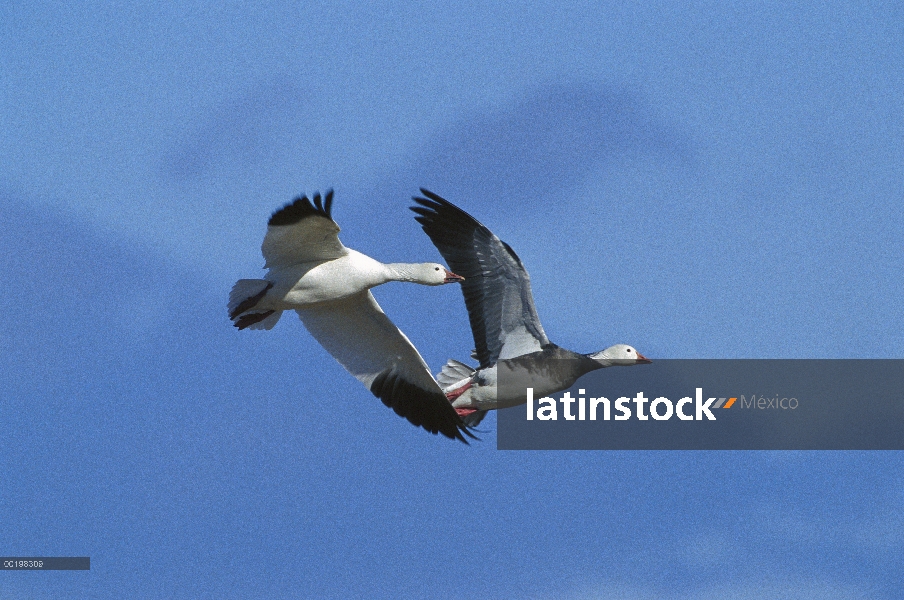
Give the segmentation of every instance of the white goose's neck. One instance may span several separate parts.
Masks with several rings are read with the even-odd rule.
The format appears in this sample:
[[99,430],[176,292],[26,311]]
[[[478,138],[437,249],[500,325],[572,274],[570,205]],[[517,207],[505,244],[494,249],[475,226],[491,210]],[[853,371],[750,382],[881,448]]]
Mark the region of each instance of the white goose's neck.
[[406,263],[392,263],[384,265],[387,275],[387,281],[417,282],[418,280],[415,274],[415,270],[416,264]]

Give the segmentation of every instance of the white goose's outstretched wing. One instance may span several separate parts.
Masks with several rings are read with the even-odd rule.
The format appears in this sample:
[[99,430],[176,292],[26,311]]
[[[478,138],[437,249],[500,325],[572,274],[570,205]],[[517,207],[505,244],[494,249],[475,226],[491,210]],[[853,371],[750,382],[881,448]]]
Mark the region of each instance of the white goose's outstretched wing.
[[323,199],[318,192],[313,197],[313,202],[305,196],[300,197],[273,213],[268,223],[268,229],[261,248],[265,261],[265,268],[278,268],[308,262],[334,259],[347,255],[348,250],[337,237],[340,229],[331,216],[331,210],[333,191],[329,190]]
[[421,188],[424,197],[413,197],[419,205],[410,209],[419,215],[416,219],[454,272],[464,277],[462,288],[476,348],[475,357],[483,368],[492,367],[498,360],[520,356],[551,346],[537,314],[532,295],[529,275],[515,252],[472,216],[439,196]]
[[445,396],[418,352],[408,339],[383,312],[369,290],[345,299],[295,311],[311,335],[341,364],[386,405],[413,424],[435,434],[439,433],[467,443],[463,434],[474,437]]

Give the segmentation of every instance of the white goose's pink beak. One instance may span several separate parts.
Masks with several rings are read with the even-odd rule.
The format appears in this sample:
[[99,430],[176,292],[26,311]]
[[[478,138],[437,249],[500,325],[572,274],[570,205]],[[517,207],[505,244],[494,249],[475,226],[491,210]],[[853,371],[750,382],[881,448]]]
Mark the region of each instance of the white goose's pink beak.
[[445,276],[444,283],[450,283],[461,282],[465,280],[465,278],[459,275],[453,273],[447,269],[445,269]]
[[644,356],[639,352],[636,352],[636,364],[648,364],[652,363],[652,361]]

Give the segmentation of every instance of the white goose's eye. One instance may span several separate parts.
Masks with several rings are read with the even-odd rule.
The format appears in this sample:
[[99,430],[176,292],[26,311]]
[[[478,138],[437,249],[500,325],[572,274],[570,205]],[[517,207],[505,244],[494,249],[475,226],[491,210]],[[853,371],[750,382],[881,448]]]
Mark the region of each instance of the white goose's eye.
[[440,270],[439,267],[435,267],[435,271],[439,271]]
[[629,348],[628,350],[627,348],[627,352],[631,353],[629,352],[633,351]]

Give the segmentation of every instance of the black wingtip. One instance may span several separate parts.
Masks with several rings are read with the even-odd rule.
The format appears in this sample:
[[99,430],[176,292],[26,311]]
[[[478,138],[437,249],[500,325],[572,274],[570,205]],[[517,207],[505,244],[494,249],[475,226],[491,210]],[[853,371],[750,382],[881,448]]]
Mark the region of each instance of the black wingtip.
[[332,220],[331,211],[333,195],[333,189],[327,190],[325,201],[322,198],[319,192],[313,195],[313,202],[305,195],[297,198],[273,213],[268,222],[268,226],[277,226],[292,225],[306,218],[314,216],[321,216]]
[[[417,203],[430,209],[435,210],[437,206],[455,206],[440,196],[424,188],[419,188],[423,196],[424,197],[413,196],[412,199]],[[418,207],[411,207],[413,210]]]
[[468,427],[438,390],[435,395],[405,380],[390,368],[378,375],[371,384],[370,391],[388,407],[414,425],[434,434],[441,434],[451,439],[456,439],[468,445],[465,435],[473,439],[480,440],[470,432]]
[[460,434],[462,432],[469,437],[474,440],[478,441],[482,441],[481,438],[477,436],[472,433],[472,428],[465,425],[460,428],[460,432],[458,437],[461,441],[467,445],[470,445],[468,441],[463,438]]
[[442,197],[424,188],[419,188],[424,197],[413,196],[412,198],[419,206],[411,206],[410,210],[427,219],[423,221],[418,217],[414,217],[423,225],[427,225],[427,220],[432,221],[440,217],[448,224],[455,223],[459,226],[482,228],[488,230],[481,222],[459,207]]
[[408,208],[418,215],[414,218],[423,227],[425,232],[430,233],[428,230],[430,226],[439,216],[442,209],[449,207],[456,208],[452,204],[428,190],[424,188],[419,188],[424,197],[413,196],[412,200],[418,204]]
[[450,435],[444,431],[439,431],[451,439],[457,439],[466,445],[470,446],[470,442],[463,436],[465,435],[473,440],[482,441],[480,438],[472,433],[472,429],[463,422],[457,425],[457,429],[454,436]]
[[324,210],[327,216],[331,218],[331,211],[333,199],[333,190],[331,187],[326,193],[324,204]]
[[427,198],[436,202],[443,204],[451,204],[447,200],[425,188],[421,187],[420,190],[423,195]]

